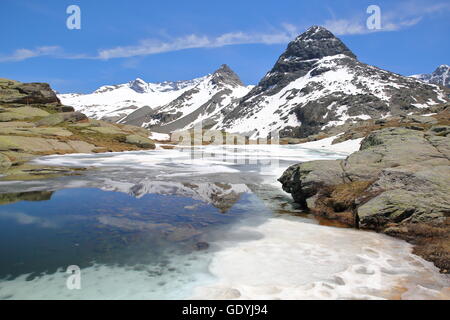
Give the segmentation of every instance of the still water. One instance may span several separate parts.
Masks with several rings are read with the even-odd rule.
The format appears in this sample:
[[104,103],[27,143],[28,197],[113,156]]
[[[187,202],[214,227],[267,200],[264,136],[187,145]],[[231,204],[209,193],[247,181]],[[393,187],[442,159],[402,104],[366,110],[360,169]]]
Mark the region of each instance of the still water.
[[[449,278],[440,274],[433,265],[412,254],[410,245],[402,241],[374,233],[324,225],[299,210],[276,180],[289,165],[307,160],[343,158],[345,154],[305,149],[297,146],[272,146],[228,147],[209,146],[203,147],[108,154],[49,156],[36,160],[36,164],[89,168],[78,175],[43,180],[0,182],[0,299],[209,299],[383,299],[448,298]],[[69,275],[65,270],[74,264],[81,269],[81,290],[69,290],[66,284]]]

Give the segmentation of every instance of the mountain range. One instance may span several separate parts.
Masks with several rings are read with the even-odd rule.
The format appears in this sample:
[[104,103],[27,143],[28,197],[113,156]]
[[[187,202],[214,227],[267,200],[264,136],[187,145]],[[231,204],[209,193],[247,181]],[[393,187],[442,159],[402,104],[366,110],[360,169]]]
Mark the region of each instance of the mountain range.
[[441,66],[433,74],[407,77],[362,63],[344,43],[323,27],[313,26],[290,43],[273,67],[256,86],[245,86],[238,77],[227,65],[223,65],[212,74],[188,81],[150,83],[137,79],[126,84],[102,87],[90,94],[64,94],[58,95],[62,102],[94,118],[141,126],[157,132],[168,133],[178,130],[190,129],[201,120],[203,127],[230,132],[244,134],[253,138],[265,137],[273,131],[278,131],[281,137],[305,137],[319,132],[324,129],[351,121],[374,119],[406,114],[450,100],[449,90],[442,85],[448,85],[448,66]]

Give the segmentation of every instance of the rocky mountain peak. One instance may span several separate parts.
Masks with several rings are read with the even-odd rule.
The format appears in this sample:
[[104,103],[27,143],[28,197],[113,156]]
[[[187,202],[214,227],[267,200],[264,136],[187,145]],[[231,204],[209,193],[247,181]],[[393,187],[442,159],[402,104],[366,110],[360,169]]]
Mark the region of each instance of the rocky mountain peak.
[[435,75],[442,75],[447,74],[450,70],[450,66],[445,64],[441,64],[434,72]]
[[143,93],[147,91],[148,87],[148,85],[145,81],[140,78],[136,78],[136,79],[130,82],[130,88],[139,93]]
[[291,59],[295,58],[303,60],[320,59],[327,56],[331,56],[339,54],[343,54],[356,59],[356,57],[341,40],[336,37],[330,31],[323,27],[317,26],[313,26],[306,31],[289,44],[287,49],[280,58],[286,59],[291,58]]
[[312,69],[314,64],[319,60],[327,56],[344,55],[353,59],[357,58],[345,44],[326,28],[319,26],[312,26],[293,41],[289,43],[285,52],[281,55],[272,69],[262,80],[254,90],[254,94],[270,89],[271,93],[276,93],[285,85],[296,79],[305,75]]
[[228,66],[228,65],[224,64],[212,74],[212,80],[211,80],[213,84],[223,84],[230,85],[234,87],[239,86],[244,86],[244,85],[237,74]]
[[416,78],[425,82],[428,83],[444,86],[450,88],[450,66],[448,65],[442,64],[433,72],[429,74],[423,74],[413,75],[412,77]]
[[316,25],[309,27],[304,33],[303,33],[297,37],[294,41],[298,41],[310,39],[318,40],[326,38],[333,38],[334,36],[329,30],[324,27]]

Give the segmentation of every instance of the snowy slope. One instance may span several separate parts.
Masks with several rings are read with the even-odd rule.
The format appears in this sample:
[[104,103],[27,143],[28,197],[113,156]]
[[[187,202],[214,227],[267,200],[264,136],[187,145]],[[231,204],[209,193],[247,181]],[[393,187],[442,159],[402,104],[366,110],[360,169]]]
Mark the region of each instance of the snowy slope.
[[146,106],[152,109],[165,104],[175,99],[186,91],[197,85],[203,78],[186,81],[155,83],[148,83],[138,78],[125,84],[106,86],[102,86],[97,90],[90,94],[59,94],[58,97],[64,105],[73,106],[76,110],[84,113],[91,118],[100,119],[108,119],[116,121],[142,107]]

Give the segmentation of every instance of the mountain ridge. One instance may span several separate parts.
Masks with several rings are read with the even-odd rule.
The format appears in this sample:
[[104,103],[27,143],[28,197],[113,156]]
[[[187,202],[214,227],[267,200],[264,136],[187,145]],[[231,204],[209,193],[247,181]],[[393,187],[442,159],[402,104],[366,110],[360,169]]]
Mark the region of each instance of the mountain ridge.
[[[320,26],[313,26],[289,43],[272,68],[254,87],[244,86],[239,78],[227,65],[223,65],[213,73],[190,81],[180,82],[164,82],[153,86],[139,78],[125,85],[131,92],[128,99],[96,113],[93,117],[106,116],[110,120],[125,124],[139,125],[152,130],[167,133],[179,130],[189,129],[201,121],[206,129],[222,130],[247,135],[253,138],[266,137],[273,131],[278,131],[281,137],[290,137],[301,138],[315,134],[329,127],[360,120],[376,119],[396,115],[405,115],[438,104],[447,102],[450,98],[444,88],[413,78],[400,75],[360,62],[355,54],[338,38],[325,28]],[[93,116],[74,101],[61,96],[63,102]],[[155,89],[159,98],[152,98],[150,104],[144,99],[139,100],[136,96],[152,95]],[[128,93],[120,87],[103,86],[104,91],[110,88],[117,91],[123,90],[122,101]],[[93,103],[88,110],[95,110],[103,107]]]

